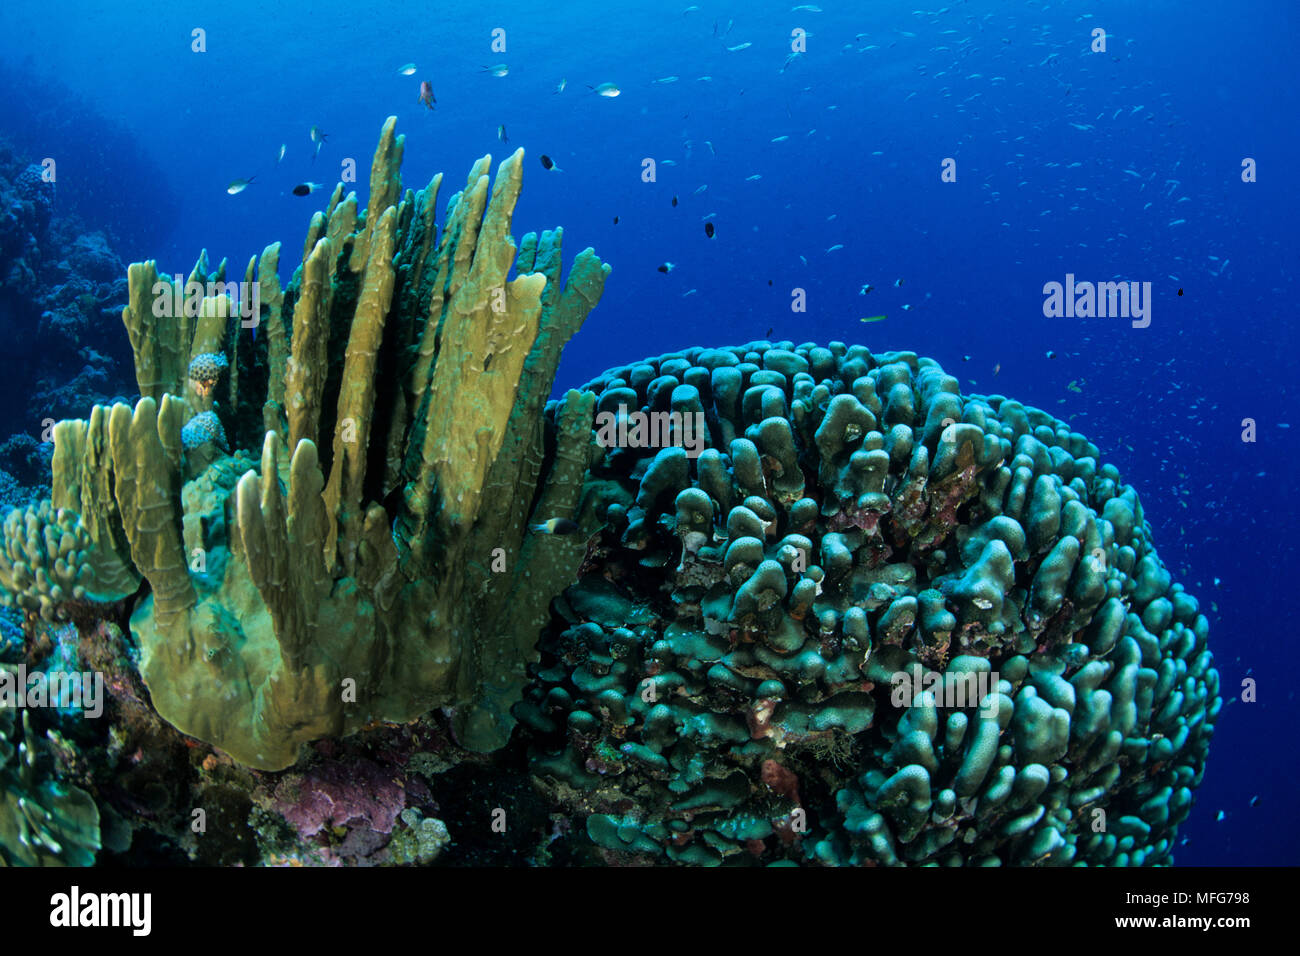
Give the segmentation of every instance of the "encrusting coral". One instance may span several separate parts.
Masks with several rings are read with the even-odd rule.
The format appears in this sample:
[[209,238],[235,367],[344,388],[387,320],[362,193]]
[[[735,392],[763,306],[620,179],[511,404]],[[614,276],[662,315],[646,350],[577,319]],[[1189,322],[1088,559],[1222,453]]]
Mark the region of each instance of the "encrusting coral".
[[[580,580],[559,599],[533,682],[515,713],[534,735],[533,770],[544,789],[587,818],[587,833],[611,858],[698,864],[745,861],[851,864],[1153,864],[1171,861],[1178,824],[1189,814],[1221,703],[1204,614],[1159,561],[1136,492],[1084,437],[1046,413],[1001,396],[966,396],[935,362],[907,351],[874,355],[863,346],[755,342],[739,348],[685,350],[610,370],[588,385],[609,434],[640,437],[609,445],[591,470],[578,522],[598,535]],[[646,441],[657,416],[670,442]],[[679,447],[698,420],[699,445]]]
[[[579,254],[561,286],[561,230],[526,235],[518,248],[508,232],[522,177],[522,149],[503,160],[492,183],[488,156],[477,161],[439,231],[433,220],[441,173],[419,193],[401,188],[403,141],[387,120],[372,164],[368,208],[338,185],[326,210],[313,216],[301,264],[286,289],[278,280],[279,243],[248,263],[238,302],[223,287],[178,311],[184,292],[147,262],[131,265],[124,321],[133,347],[140,402],[94,408],[88,418],[56,425],[52,505],[81,517],[96,551],[139,572],[151,586],[130,620],[153,704],[167,721],[257,769],[291,766],[303,742],[351,733],[376,720],[408,720],[436,706],[455,708],[456,729],[467,746],[490,750],[506,741],[529,657],[553,596],[571,581],[583,556],[583,542],[528,534],[529,524],[575,509],[592,444],[593,396],[571,392],[549,421],[542,416],[562,347],[599,299],[609,269],[589,249]],[[209,274],[205,255],[189,278],[203,286],[225,282],[225,263]]]

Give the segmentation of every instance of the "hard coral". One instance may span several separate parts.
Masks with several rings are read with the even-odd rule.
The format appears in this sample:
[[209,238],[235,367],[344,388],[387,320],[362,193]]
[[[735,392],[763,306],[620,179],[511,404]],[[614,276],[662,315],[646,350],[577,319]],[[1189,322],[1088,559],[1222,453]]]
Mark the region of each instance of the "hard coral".
[[[1203,614],[1158,560],[1137,494],[1089,441],[1046,413],[1001,396],[966,396],[936,362],[906,351],[875,355],[862,346],[757,342],[731,349],[694,348],[613,369],[587,385],[599,409],[702,417],[710,441],[695,457],[676,447],[607,447],[590,468],[580,522],[605,524],[579,581],[558,602],[534,681],[516,712],[534,735],[533,771],[576,809],[592,810],[587,833],[604,851],[692,864],[751,858],[762,840],[766,858],[834,864],[1157,864],[1171,861],[1177,825],[1189,814],[1221,702]],[[712,581],[692,571],[690,540],[698,556],[719,555],[724,576]],[[1093,827],[1102,810],[1110,827]]]

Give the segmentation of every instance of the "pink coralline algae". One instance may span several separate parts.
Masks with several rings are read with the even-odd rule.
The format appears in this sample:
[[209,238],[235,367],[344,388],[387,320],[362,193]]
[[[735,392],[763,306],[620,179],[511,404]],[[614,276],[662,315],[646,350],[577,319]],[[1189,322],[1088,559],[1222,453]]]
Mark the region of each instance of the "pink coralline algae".
[[379,834],[389,834],[406,803],[406,790],[400,778],[395,778],[393,773],[364,758],[345,763],[330,761],[300,775],[292,774],[280,781],[274,792],[276,808],[304,839],[312,838],[328,827],[364,828]]

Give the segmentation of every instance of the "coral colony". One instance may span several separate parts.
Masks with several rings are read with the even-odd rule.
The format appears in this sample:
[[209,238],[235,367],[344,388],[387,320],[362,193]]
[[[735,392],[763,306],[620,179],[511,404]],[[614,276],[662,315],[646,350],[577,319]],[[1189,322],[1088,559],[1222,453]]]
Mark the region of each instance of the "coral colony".
[[[366,208],[340,184],[314,218],[290,283],[280,287],[278,242],[247,264],[238,283],[202,256],[189,277],[162,278],[152,261],[129,266],[124,322],[140,398],[95,406],[54,425],[50,497],[8,515],[0,557],[0,587],[31,635],[64,635],[60,676],[3,665],[1,687],[102,688],[104,718],[36,731],[33,710],[0,705],[0,863],[89,865],[149,826],[196,862],[426,864],[455,852],[456,830],[435,814],[457,764],[508,746],[526,750],[540,820],[570,819],[590,862],[1151,865],[1171,861],[1177,826],[1189,813],[1221,702],[1203,614],[1158,558],[1137,493],[1089,440],[1050,415],[1001,395],[965,395],[937,363],[912,352],[873,353],[861,345],[758,341],[727,348],[693,347],[620,366],[548,402],[562,348],[598,301],[610,268],[585,249],[561,281],[562,229],[510,237],[524,154],[478,160],[435,224],[441,173],[418,192],[402,187],[403,140],[390,117],[379,136]],[[96,759],[66,760],[68,738],[99,733]],[[559,832],[546,823],[529,853],[542,864]],[[187,834],[191,806],[205,807],[209,839]]]

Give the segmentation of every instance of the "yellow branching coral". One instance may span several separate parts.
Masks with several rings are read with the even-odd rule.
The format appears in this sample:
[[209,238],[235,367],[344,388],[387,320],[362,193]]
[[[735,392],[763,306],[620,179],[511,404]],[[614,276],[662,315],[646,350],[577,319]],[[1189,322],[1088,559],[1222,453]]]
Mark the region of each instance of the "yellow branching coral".
[[[177,291],[150,263],[132,265],[126,323],[143,399],[55,427],[54,504],[80,514],[104,553],[125,558],[151,585],[130,622],[142,649],[141,669],[156,708],[168,721],[257,768],[278,769],[293,763],[302,742],[352,732],[375,719],[408,720],[435,706],[455,707],[457,731],[468,746],[487,750],[503,744],[513,723],[509,715],[551,600],[572,578],[585,552],[583,539],[529,535],[529,524],[575,513],[592,448],[593,396],[570,391],[552,425],[542,415],[563,346],[598,300],[609,268],[585,249],[561,284],[561,230],[525,236],[518,248],[508,229],[522,179],[522,149],[502,162],[492,183],[489,156],[476,163],[465,189],[452,197],[440,231],[433,220],[441,175],[420,191],[403,189],[399,173],[404,143],[391,117],[382,130],[365,211],[339,187],[310,225],[302,263],[285,289],[275,275],[281,246],[270,246],[245,269],[243,290],[257,289],[255,323],[240,315],[250,296],[217,293],[168,320],[156,317],[150,290]],[[188,441],[201,414],[221,423],[233,452]],[[223,283],[226,264],[209,274],[205,255],[190,279]]]

